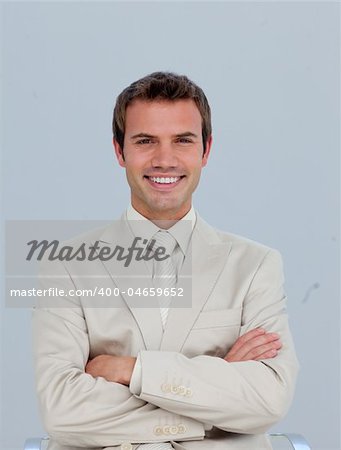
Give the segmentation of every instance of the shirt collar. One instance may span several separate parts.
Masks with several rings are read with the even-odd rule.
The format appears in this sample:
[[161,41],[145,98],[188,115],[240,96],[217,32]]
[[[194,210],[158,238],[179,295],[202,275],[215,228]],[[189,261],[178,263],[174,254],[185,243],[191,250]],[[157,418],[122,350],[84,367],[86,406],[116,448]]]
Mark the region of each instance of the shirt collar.
[[[163,230],[142,215],[130,204],[126,211],[126,218],[131,229],[135,237],[142,237],[150,241],[157,232]],[[192,205],[191,208],[186,215],[167,230],[176,240],[178,242],[179,246],[185,256],[191,238],[192,232],[196,222],[196,213]]]

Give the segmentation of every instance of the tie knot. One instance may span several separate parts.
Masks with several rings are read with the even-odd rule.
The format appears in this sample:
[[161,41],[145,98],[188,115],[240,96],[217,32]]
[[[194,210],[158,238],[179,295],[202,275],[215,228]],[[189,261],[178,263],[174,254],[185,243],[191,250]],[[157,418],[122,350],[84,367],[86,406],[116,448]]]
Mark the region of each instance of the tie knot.
[[153,239],[155,239],[155,247],[153,248],[163,247],[165,248],[168,255],[172,255],[173,252],[177,244],[177,242],[175,238],[167,231],[159,231],[154,235]]

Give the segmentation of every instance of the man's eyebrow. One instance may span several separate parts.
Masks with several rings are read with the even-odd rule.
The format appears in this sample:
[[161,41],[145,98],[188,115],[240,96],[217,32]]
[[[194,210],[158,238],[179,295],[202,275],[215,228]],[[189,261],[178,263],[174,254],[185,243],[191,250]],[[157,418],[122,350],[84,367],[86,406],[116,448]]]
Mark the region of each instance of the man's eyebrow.
[[[139,138],[147,138],[154,139],[158,136],[156,136],[146,133],[142,132],[129,137],[132,140]],[[192,132],[188,131],[184,132],[173,135],[177,138],[185,137],[189,137],[198,138],[198,135]]]
[[140,133],[134,135],[130,137],[130,139],[143,138],[154,138],[156,137],[147,133],[142,133],[144,132]]
[[197,138],[198,136],[198,135],[192,132],[188,131],[178,134],[174,135],[177,137],[192,137]]

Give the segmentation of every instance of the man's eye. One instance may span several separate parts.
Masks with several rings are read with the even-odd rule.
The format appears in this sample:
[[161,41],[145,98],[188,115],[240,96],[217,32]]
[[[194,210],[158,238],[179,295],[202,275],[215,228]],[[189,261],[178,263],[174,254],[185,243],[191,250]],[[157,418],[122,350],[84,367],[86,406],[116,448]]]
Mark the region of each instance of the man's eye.
[[138,144],[142,145],[151,144],[152,142],[152,140],[148,138],[145,138],[141,139],[135,142]]
[[187,144],[188,143],[192,143],[192,140],[188,138],[180,138],[179,137],[178,142]]

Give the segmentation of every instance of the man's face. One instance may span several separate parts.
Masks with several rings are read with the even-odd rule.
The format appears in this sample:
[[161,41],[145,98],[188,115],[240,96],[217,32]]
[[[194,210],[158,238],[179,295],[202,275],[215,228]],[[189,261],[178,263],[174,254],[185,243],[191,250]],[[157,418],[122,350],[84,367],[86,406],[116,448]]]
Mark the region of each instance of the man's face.
[[187,99],[174,101],[146,101],[138,100],[129,105],[126,111],[126,125],[123,154],[118,142],[114,141],[115,151],[120,165],[126,169],[126,176],[131,189],[131,199],[133,207],[148,219],[179,220],[188,212],[191,206],[192,195],[199,181],[202,168],[206,165],[211,145],[211,137],[206,146],[205,156],[203,151],[201,115],[194,101]]

